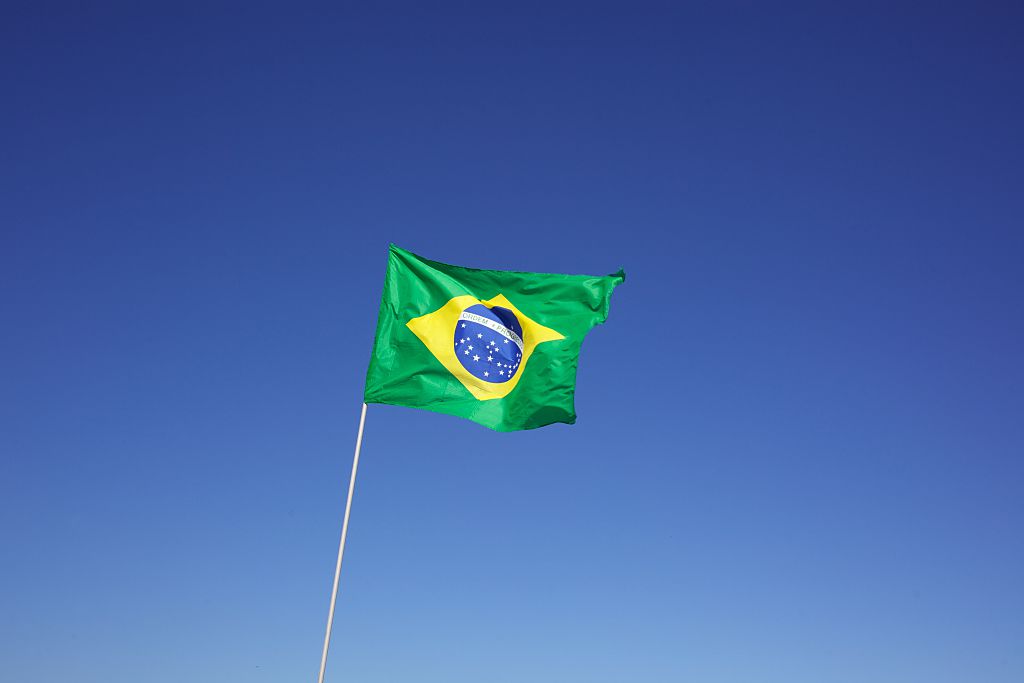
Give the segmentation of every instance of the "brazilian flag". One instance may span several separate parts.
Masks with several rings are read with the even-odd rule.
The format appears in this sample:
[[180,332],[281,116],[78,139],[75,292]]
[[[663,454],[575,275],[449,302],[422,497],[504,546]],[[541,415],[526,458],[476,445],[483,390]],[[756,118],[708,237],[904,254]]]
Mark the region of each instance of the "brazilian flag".
[[372,357],[367,373],[364,401],[420,408],[463,417],[498,431],[528,430],[557,422],[575,423],[574,397],[576,373],[581,344],[589,330],[607,319],[612,290],[626,279],[623,271],[604,277],[472,269],[431,261],[391,244]]

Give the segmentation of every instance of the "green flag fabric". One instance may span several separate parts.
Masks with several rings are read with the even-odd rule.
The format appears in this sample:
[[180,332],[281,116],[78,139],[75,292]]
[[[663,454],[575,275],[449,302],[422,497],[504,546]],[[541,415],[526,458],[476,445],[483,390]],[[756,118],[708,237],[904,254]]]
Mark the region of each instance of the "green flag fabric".
[[463,417],[498,431],[528,430],[557,422],[575,423],[574,396],[578,357],[586,332],[607,319],[612,290],[626,278],[622,271],[608,277],[485,270],[454,266],[431,261],[391,244],[372,357],[367,373],[364,401],[420,408]]

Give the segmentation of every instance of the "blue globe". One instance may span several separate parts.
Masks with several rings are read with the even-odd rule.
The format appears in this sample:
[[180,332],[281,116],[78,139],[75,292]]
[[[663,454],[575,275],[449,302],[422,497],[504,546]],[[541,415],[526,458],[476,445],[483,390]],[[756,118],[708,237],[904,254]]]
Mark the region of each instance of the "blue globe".
[[456,323],[454,334],[455,354],[464,368],[474,376],[486,382],[505,383],[515,376],[522,362],[522,341],[523,329],[515,314],[509,309],[497,306],[489,308],[481,304],[474,304],[463,311]]

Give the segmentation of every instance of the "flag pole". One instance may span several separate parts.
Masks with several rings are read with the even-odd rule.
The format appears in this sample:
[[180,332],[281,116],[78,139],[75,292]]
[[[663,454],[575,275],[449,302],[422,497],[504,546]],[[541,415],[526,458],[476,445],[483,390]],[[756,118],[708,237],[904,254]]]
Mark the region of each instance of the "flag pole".
[[337,559],[322,655],[318,679],[318,683],[323,683],[333,622],[340,575],[351,509],[365,421],[367,405],[363,402],[360,418],[348,492]]

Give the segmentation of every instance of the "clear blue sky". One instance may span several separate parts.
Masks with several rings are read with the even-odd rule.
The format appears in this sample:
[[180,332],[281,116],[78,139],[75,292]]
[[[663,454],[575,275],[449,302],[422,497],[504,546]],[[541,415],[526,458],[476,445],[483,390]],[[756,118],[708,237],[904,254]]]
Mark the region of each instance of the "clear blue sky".
[[455,683],[1016,682],[1024,679],[1024,203],[1021,11],[1003,3],[937,8],[698,5],[464,3],[445,7],[150,6],[6,5],[0,23],[0,194],[0,680],[89,683],[312,681],[316,673],[354,436],[389,241],[441,261],[490,268],[601,274],[627,268],[607,322],[583,344],[575,424],[504,435],[449,416],[371,405],[328,676],[330,681]]

